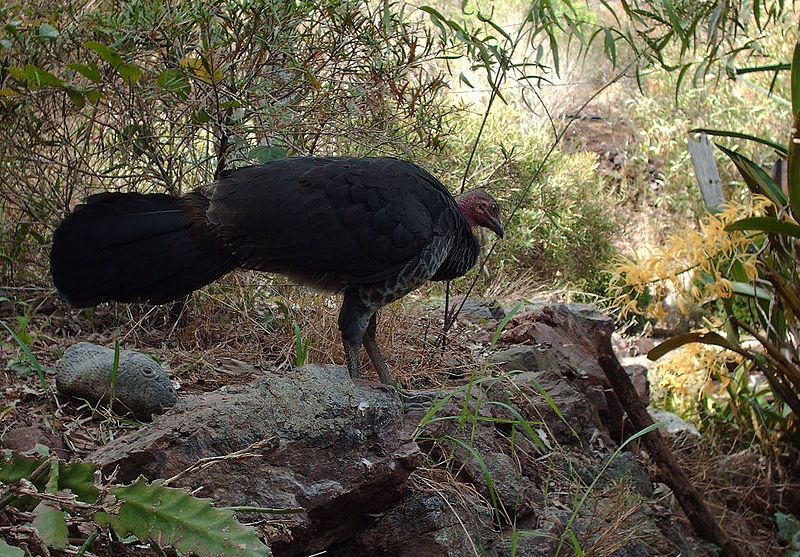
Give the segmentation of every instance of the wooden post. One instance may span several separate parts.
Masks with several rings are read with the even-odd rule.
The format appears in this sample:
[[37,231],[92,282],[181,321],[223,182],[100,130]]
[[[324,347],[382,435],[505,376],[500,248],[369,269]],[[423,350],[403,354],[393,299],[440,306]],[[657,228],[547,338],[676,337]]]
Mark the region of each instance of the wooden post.
[[[657,464],[664,482],[671,488],[675,496],[698,535],[720,547],[725,557],[748,557],[749,553],[741,546],[736,544],[720,526],[705,504],[703,497],[694,485],[690,482],[658,430],[654,430],[641,437],[649,455]],[[597,338],[600,351],[598,361],[609,380],[620,402],[624,408],[636,431],[640,431],[654,423],[626,373],[614,354],[609,335],[600,332],[601,338]]]
[[721,184],[721,180],[718,172],[711,145],[706,134],[700,134],[698,141],[688,139],[688,147],[697,182],[704,200],[707,210],[712,213],[721,211],[724,200]]

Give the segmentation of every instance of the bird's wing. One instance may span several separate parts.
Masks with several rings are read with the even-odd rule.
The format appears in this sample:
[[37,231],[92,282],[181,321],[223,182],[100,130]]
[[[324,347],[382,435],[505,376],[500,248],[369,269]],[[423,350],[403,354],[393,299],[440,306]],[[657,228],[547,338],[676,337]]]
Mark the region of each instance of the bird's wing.
[[442,185],[428,173],[412,164],[394,159],[329,159],[308,157],[288,159],[229,172],[207,190],[211,201],[207,216],[224,242],[233,249],[242,267],[285,274],[323,285],[376,283],[395,277],[410,262],[415,261],[436,235],[441,235],[440,222],[452,222],[452,213],[457,210],[454,200]]

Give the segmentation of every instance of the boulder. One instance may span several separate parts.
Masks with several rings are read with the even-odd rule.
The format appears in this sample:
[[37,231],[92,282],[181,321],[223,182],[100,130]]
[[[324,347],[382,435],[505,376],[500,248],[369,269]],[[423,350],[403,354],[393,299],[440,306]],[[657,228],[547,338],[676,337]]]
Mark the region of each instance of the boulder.
[[[598,363],[599,348],[598,339],[612,334],[614,327],[613,321],[593,306],[581,304],[555,304],[537,306],[513,318],[500,338],[505,347],[493,353],[489,360],[508,371],[517,370],[556,375],[555,383],[568,382],[576,388],[594,408],[600,419],[603,429],[618,443],[634,432],[628,423],[621,405]],[[645,369],[639,365],[626,368],[643,402],[647,403],[649,396]]]
[[150,479],[168,478],[187,469],[199,459],[230,454],[263,440],[272,440],[268,448],[256,458],[230,458],[184,476],[174,485],[205,486],[200,495],[213,498],[220,506],[250,506],[305,509],[302,513],[283,517],[289,533],[270,540],[275,556],[308,555],[349,539],[374,520],[372,516],[393,507],[402,498],[406,480],[421,458],[418,448],[404,435],[402,406],[394,391],[379,384],[352,380],[344,366],[304,366],[284,375],[269,373],[252,384],[182,398],[174,408],[148,426],[112,442],[89,456],[108,474],[116,468],[119,481],[131,481],[141,474]]
[[379,517],[375,522],[346,543],[329,548],[326,554],[336,557],[348,557],[356,555],[368,555],[372,557],[459,557],[473,555],[485,545],[484,537],[491,534],[491,514],[477,502],[468,499],[468,504],[464,505],[464,495],[458,497],[451,493],[434,493],[418,492],[412,494],[387,513]]

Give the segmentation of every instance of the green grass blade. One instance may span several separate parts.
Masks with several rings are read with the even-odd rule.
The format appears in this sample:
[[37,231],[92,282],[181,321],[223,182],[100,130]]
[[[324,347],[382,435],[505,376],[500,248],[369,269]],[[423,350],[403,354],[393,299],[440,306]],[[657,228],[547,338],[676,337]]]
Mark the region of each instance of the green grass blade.
[[634,434],[622,443],[607,460],[594,478],[592,482],[575,505],[561,537],[555,553],[555,557],[559,556],[566,537],[572,535],[572,527],[585,503],[588,498],[589,494],[593,491],[600,479],[611,464],[619,455],[629,443],[661,427],[663,422],[656,422]]
[[34,369],[40,382],[41,388],[46,389],[45,371],[33,354],[28,346],[4,321],[0,321],[0,323],[8,332],[17,343]]
[[499,521],[501,516],[498,498],[491,473],[482,456],[478,450],[465,441],[451,436],[446,436],[446,440],[460,447],[469,453],[480,469],[483,480],[489,493],[493,509],[495,514],[495,518]]

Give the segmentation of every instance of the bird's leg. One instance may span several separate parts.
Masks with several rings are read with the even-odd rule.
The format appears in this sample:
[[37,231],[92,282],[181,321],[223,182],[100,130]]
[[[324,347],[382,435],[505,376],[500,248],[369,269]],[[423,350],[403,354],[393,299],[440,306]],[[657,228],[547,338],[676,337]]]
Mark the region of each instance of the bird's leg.
[[361,301],[357,291],[347,288],[344,293],[344,298],[339,314],[338,323],[342,338],[346,362],[351,378],[356,379],[361,378],[361,373],[359,361],[359,351],[367,328],[375,309],[369,307]]
[[343,335],[343,344],[347,368],[352,379],[361,379],[361,373],[359,359],[359,346],[351,344],[347,340]]
[[393,385],[392,377],[387,364],[381,352],[376,340],[377,320],[377,311],[371,315],[370,319],[363,338],[363,344],[372,362],[378,373],[380,379],[382,383],[389,385]]

